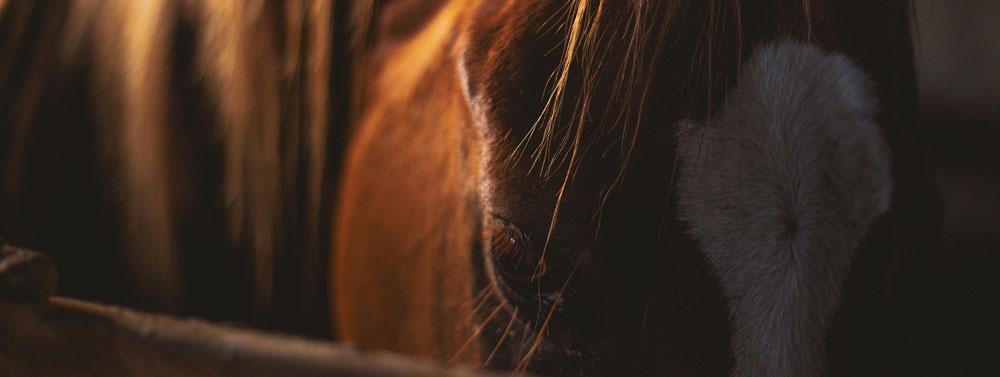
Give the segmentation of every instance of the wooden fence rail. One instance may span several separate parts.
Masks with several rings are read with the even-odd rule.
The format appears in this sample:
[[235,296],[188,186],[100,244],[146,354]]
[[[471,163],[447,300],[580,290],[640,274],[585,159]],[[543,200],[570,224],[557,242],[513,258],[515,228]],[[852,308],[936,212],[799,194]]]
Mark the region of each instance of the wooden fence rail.
[[487,376],[471,369],[444,369],[433,364],[386,353],[363,353],[348,346],[216,325],[197,320],[185,320],[56,297],[48,298],[55,286],[55,273],[50,260],[43,255],[4,245],[0,258],[0,377],[65,376],[118,376],[122,377],[181,376],[293,376],[372,377]]

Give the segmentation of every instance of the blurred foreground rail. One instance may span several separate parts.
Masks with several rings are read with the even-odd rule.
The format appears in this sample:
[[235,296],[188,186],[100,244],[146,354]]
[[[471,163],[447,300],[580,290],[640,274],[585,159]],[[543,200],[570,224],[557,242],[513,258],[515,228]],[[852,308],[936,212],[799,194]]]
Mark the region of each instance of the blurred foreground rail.
[[384,353],[363,353],[347,346],[216,325],[197,320],[185,320],[63,298],[40,297],[52,291],[54,272],[47,256],[4,245],[0,258],[0,377],[35,376],[239,376],[243,377],[266,376],[371,376],[375,377],[486,376],[470,369],[445,370],[433,364]]

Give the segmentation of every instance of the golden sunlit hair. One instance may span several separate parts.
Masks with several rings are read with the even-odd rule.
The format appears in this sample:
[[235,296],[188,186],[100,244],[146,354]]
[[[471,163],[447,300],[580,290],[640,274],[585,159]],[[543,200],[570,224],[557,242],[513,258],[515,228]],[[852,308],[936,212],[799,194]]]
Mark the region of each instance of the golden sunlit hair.
[[[220,135],[225,147],[225,194],[228,206],[230,234],[234,241],[248,240],[254,255],[254,278],[261,307],[268,307],[273,285],[273,251],[282,249],[283,224],[295,203],[293,186],[299,169],[306,169],[306,213],[304,217],[307,250],[317,262],[320,252],[320,211],[326,155],[330,69],[333,11],[331,2],[298,0],[280,3],[283,19],[268,16],[268,6],[275,7],[274,3],[263,1],[231,2],[198,2],[204,27],[200,53],[204,72],[211,81],[216,103],[220,108]],[[305,155],[307,163],[299,167],[300,155]]]

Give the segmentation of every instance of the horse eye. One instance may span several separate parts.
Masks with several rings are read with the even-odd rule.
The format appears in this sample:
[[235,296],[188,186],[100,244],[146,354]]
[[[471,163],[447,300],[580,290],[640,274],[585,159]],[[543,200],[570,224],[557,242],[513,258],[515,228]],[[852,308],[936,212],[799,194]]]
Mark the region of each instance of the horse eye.
[[552,263],[555,253],[547,253],[543,256],[542,248],[529,236],[514,224],[501,219],[490,219],[485,228],[485,237],[489,247],[487,251],[487,266],[494,282],[509,301],[516,305],[550,305],[555,302],[564,282],[558,279],[558,272],[553,269],[559,265]]

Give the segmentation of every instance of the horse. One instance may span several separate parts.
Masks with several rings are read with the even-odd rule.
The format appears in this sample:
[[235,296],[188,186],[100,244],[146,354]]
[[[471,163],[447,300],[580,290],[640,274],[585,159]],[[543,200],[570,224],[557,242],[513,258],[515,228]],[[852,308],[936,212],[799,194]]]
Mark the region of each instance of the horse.
[[472,363],[486,368],[553,375],[792,376],[921,374],[902,333],[913,329],[905,307],[936,244],[937,195],[919,151],[909,1],[778,0],[752,4],[737,0],[606,1],[602,0],[393,0],[356,4],[355,22],[361,31],[356,123],[347,142],[334,222],[331,276],[333,321],[341,337],[360,346],[422,355],[447,363]]
[[314,334],[326,311],[337,338],[370,349],[385,349],[483,368],[554,375],[790,376],[923,374],[938,348],[907,342],[926,325],[912,311],[937,242],[940,212],[917,135],[910,4],[905,0],[774,0],[756,5],[737,0],[421,0],[189,2],[161,0],[45,1],[0,1],[0,122],[3,234],[13,243],[53,253],[69,293],[178,313],[215,313],[215,317]]

